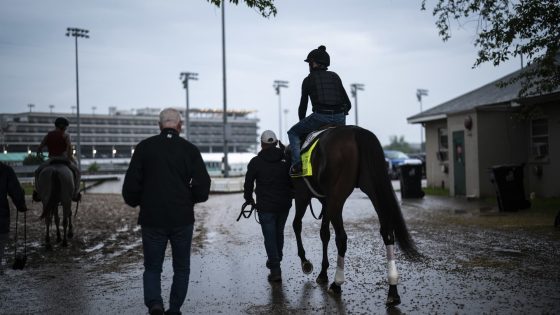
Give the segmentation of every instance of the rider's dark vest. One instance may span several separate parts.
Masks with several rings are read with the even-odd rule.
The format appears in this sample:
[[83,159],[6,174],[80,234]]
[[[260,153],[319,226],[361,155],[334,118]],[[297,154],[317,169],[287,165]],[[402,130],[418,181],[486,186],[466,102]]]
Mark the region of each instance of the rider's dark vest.
[[311,71],[308,77],[309,81],[308,90],[314,111],[321,110],[325,110],[344,111],[346,104],[344,93],[341,89],[342,86],[340,77],[335,73],[331,71],[321,70]]
[[64,155],[67,151],[67,143],[65,138],[64,131],[57,129],[49,132],[46,137],[46,146],[48,147],[49,157],[60,156]]

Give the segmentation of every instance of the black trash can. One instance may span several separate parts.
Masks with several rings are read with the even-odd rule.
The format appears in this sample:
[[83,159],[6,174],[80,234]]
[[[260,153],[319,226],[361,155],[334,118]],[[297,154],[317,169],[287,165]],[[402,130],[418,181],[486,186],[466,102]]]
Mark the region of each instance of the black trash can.
[[494,184],[496,192],[497,200],[500,211],[515,211],[529,208],[531,205],[530,201],[526,199],[525,194],[523,180],[523,164],[519,165],[501,165],[492,167],[491,176],[491,180]]
[[422,176],[422,163],[406,162],[399,166],[400,172],[400,182],[401,196],[403,199],[410,198],[423,198],[425,194],[424,193],[421,186]]

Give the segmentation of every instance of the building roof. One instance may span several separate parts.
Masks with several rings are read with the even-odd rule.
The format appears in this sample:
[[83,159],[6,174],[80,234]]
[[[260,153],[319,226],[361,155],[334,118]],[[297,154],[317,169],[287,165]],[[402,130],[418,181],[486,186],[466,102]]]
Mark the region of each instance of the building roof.
[[[525,69],[521,69],[485,85],[441,104],[412,116],[408,117],[407,120],[410,123],[419,123],[446,118],[450,114],[469,111],[479,107],[493,105],[512,103],[519,100],[519,93],[522,87],[521,79],[515,82],[502,87],[497,86],[499,82],[506,82],[520,74]],[[560,89],[557,89],[550,94],[558,93]]]

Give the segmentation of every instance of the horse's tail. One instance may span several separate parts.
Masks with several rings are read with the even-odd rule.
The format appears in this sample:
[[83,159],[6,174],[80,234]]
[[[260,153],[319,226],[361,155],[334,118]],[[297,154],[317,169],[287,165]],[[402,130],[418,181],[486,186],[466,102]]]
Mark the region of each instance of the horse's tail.
[[356,137],[360,158],[360,176],[358,180],[359,188],[366,187],[373,191],[375,203],[380,209],[376,209],[381,220],[388,220],[389,225],[394,231],[395,238],[399,247],[407,258],[414,259],[421,257],[412,238],[411,238],[389,176],[382,147],[378,139],[373,133],[368,130],[358,127],[356,130]]
[[51,216],[57,208],[60,201],[61,184],[60,179],[56,171],[51,171],[50,185],[51,189],[46,206],[43,207],[43,209],[40,219],[44,219]]

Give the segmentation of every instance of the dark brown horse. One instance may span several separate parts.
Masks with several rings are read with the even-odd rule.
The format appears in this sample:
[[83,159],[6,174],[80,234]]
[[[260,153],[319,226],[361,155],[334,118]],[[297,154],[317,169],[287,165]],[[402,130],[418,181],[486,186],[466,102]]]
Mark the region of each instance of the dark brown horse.
[[330,238],[329,223],[333,225],[338,255],[336,273],[330,289],[338,295],[341,291],[341,286],[344,281],[344,259],[347,247],[347,237],[343,224],[343,205],[355,188],[360,188],[371,200],[379,218],[381,235],[387,250],[389,291],[386,305],[391,306],[401,303],[397,288],[398,276],[395,261],[394,245],[395,241],[407,258],[416,258],[420,256],[406,226],[398,201],[390,181],[382,148],[376,136],[368,130],[355,126],[342,126],[325,131],[311,156],[313,175],[304,179],[294,178],[296,212],[293,225],[297,240],[298,252],[304,273],[310,273],[314,267],[306,258],[301,236],[302,226],[302,219],[312,198],[317,197],[323,205],[323,214],[320,235],[323,246],[322,268],[317,278],[318,283],[328,284],[327,270],[329,266],[327,254],[328,243]]

